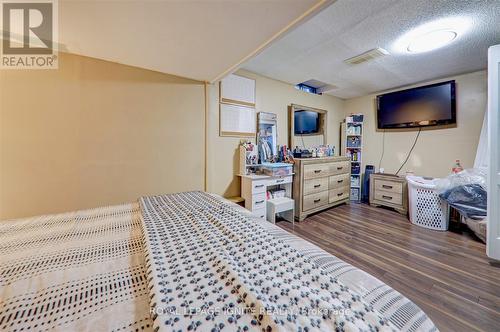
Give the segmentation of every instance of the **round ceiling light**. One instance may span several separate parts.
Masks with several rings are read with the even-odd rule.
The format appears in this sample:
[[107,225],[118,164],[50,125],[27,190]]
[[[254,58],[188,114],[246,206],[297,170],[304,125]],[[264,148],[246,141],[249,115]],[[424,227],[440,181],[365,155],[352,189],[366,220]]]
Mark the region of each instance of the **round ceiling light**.
[[393,53],[414,54],[431,51],[447,45],[461,38],[472,25],[472,19],[467,17],[448,17],[429,22],[421,25],[413,29],[408,31],[395,41],[391,48]]
[[421,53],[426,52],[437,49],[446,45],[450,43],[457,38],[457,34],[455,31],[447,30],[437,30],[416,37],[409,43],[407,47],[407,51],[413,53]]

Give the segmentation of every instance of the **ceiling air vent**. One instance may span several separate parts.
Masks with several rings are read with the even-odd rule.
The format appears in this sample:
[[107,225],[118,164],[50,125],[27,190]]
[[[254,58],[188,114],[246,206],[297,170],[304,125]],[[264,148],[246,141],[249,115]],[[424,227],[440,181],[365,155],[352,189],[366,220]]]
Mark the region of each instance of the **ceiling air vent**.
[[389,52],[384,49],[380,48],[377,48],[370,50],[361,54],[348,59],[344,60],[344,62],[350,65],[356,65],[373,60],[377,58],[389,55]]

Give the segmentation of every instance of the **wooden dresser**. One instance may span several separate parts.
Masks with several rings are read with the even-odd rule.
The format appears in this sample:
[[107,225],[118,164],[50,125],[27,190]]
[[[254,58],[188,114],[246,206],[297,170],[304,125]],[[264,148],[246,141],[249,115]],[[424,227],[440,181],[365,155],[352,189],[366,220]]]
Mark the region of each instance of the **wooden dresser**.
[[394,175],[388,174],[375,173],[370,176],[370,186],[369,201],[371,206],[384,206],[392,208],[402,214],[406,215],[408,210],[408,197],[407,182],[405,178]]
[[348,157],[325,157],[323,158],[295,158],[293,189],[293,197],[295,201],[295,217],[300,221],[304,220],[308,215],[349,201],[350,187],[350,163]]

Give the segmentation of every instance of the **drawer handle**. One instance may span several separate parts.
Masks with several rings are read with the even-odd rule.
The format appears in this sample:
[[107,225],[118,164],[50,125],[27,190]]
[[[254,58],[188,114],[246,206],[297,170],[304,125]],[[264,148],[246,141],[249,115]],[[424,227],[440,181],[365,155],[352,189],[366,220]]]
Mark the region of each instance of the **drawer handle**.
[[382,198],[390,200],[392,200],[392,197],[390,196],[383,195]]
[[341,183],[345,180],[339,180],[336,182]]
[[321,184],[318,184],[314,185],[314,188],[318,188],[322,185]]
[[316,174],[321,172],[321,170],[314,170],[314,174],[315,172]]
[[342,170],[344,168],[342,167],[337,167],[337,170]]
[[259,200],[261,201],[256,201],[255,204],[260,204],[264,203],[264,200]]
[[392,189],[393,187],[394,186],[386,185],[382,185],[383,188]]
[[265,186],[262,184],[258,185],[255,185],[255,188],[261,188]]
[[283,179],[279,179],[281,180],[276,180],[277,183],[280,183],[286,181]]
[[321,199],[316,199],[315,198],[314,203],[317,203],[321,201]]
[[345,193],[338,193],[337,196],[341,196]]

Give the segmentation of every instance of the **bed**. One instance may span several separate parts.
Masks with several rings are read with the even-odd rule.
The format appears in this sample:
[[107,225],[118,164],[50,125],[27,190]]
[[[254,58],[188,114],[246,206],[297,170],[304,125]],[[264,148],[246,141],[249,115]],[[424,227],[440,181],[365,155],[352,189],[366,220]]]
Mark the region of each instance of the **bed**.
[[220,197],[202,192],[182,193],[141,198],[135,203],[1,222],[0,230],[0,331],[53,330],[76,331],[302,331],[358,330],[402,331],[434,331],[438,330],[425,313],[404,296],[375,278],[311,244],[267,222],[254,218],[244,209]]
[[460,219],[462,223],[466,224],[483,243],[487,243],[487,218],[478,219],[474,219],[463,216],[461,216]]

